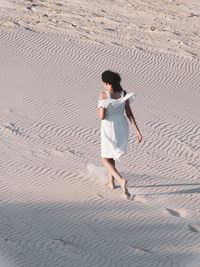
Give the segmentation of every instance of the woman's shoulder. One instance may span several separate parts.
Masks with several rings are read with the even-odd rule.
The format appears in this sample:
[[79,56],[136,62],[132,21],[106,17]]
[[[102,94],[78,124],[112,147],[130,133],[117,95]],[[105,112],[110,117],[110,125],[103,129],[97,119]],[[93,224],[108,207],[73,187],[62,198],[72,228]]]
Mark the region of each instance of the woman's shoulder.
[[103,100],[107,99],[107,94],[104,90],[104,92],[101,92],[99,96],[100,101],[101,100]]

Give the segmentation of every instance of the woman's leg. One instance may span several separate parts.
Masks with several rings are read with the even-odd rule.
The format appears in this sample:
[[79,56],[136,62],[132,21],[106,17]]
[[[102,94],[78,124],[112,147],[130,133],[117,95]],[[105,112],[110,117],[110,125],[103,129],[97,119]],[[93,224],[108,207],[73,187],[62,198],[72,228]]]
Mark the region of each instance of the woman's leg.
[[121,186],[122,189],[124,193],[128,193],[128,191],[126,187],[127,181],[126,179],[122,178],[118,172],[115,167],[112,163],[109,158],[102,158],[102,161],[104,165],[108,171],[118,182]]
[[[110,172],[108,172],[109,174],[109,183],[107,185],[108,188],[113,189],[115,188],[114,177]],[[109,159],[112,165],[115,167],[115,160],[111,158],[112,159]]]

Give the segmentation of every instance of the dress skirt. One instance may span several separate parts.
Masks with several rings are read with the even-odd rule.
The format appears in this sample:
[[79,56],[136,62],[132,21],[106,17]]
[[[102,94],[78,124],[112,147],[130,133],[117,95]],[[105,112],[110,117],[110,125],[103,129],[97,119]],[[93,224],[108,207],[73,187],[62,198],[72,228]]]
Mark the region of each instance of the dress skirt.
[[117,115],[112,115],[101,121],[101,157],[108,158],[112,158],[115,160],[119,160],[122,155],[126,154],[129,134],[129,127],[128,122],[124,114],[121,114]]

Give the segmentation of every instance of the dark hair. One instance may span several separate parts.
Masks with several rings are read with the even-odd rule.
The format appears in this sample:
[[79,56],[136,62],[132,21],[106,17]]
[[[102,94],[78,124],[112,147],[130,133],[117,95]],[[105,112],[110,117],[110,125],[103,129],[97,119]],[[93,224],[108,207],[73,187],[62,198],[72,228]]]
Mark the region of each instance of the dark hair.
[[106,83],[108,83],[113,86],[112,87],[115,93],[116,92],[121,92],[122,90],[122,88],[120,84],[121,80],[121,78],[119,74],[115,72],[113,72],[109,70],[102,72],[102,81]]

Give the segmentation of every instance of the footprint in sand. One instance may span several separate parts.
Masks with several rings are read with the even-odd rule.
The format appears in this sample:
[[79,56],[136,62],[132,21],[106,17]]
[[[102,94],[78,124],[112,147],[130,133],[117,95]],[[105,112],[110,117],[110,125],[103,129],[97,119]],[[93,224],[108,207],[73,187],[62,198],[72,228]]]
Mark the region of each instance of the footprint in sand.
[[148,203],[147,202],[147,199],[138,195],[134,195],[134,200],[138,202],[140,202],[144,204]]
[[132,248],[138,251],[138,252],[145,253],[151,253],[151,251],[147,249],[139,247],[134,246],[130,246],[130,248]]
[[200,231],[200,226],[196,225],[188,225],[189,230],[195,233],[199,233]]
[[165,208],[168,213],[173,216],[180,217],[181,217],[185,218],[186,216],[186,211],[184,209],[180,209],[174,208],[173,209],[169,208]]

